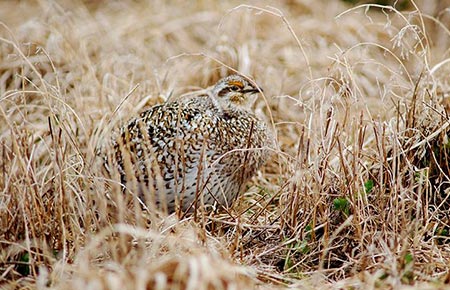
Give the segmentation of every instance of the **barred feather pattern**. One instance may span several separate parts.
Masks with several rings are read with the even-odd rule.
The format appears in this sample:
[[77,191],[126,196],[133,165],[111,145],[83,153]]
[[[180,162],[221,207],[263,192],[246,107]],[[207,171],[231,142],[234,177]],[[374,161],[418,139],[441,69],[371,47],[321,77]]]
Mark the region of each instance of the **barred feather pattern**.
[[267,160],[271,135],[265,123],[260,120],[248,109],[238,106],[221,107],[209,93],[193,97],[182,99],[153,107],[133,119],[121,129],[119,135],[114,141],[115,162],[121,176],[121,181],[124,185],[135,184],[141,198],[146,197],[145,193],[152,193],[157,206],[166,205],[169,212],[174,211],[177,204],[184,211],[193,209],[201,204],[206,205],[218,204],[227,207],[235,200],[245,184]]

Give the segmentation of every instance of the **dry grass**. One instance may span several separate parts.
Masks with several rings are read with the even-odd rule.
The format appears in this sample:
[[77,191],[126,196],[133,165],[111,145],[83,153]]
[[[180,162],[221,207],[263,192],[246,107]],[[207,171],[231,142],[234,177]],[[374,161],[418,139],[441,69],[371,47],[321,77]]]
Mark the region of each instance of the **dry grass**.
[[[376,5],[351,8],[342,2],[304,0],[251,4],[216,2],[154,1],[150,4],[121,1],[57,2],[25,2],[5,1],[0,3],[0,155],[0,288],[9,289],[236,289],[292,287],[301,289],[350,288],[443,289],[450,281],[450,212],[450,116],[450,51],[449,10],[444,1],[425,1],[409,4],[409,12]],[[107,188],[94,151],[108,140],[112,128],[143,109],[170,96],[210,85],[233,69],[255,78],[266,94],[255,103],[255,110],[271,124],[278,138],[273,158],[253,180],[245,194],[228,213],[204,213],[199,219],[167,217],[143,210],[135,198],[118,194],[121,190]]]

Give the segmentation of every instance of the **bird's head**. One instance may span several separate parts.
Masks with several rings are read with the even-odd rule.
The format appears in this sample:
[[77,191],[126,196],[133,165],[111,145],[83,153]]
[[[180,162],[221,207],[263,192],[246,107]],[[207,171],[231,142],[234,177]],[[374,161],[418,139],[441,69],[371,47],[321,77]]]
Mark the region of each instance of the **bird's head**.
[[223,106],[228,107],[239,107],[248,108],[250,101],[250,96],[259,92],[262,91],[249,82],[243,77],[239,75],[231,75],[219,80],[213,89],[213,95]]

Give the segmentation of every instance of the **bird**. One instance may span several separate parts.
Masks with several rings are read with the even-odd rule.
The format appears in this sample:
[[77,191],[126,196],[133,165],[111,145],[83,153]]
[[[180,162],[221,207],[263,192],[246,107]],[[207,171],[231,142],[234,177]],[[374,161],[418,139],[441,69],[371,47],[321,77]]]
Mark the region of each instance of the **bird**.
[[185,212],[191,212],[202,206],[206,208],[229,208],[243,190],[245,185],[269,159],[273,136],[266,123],[256,116],[251,107],[251,97],[261,92],[260,88],[239,74],[233,74],[219,80],[215,85],[196,94],[184,95],[149,108],[130,120],[118,132],[112,140],[113,154],[113,161],[120,176],[120,182],[126,188],[134,190],[142,201],[147,198],[153,201],[157,208],[164,208],[171,212],[178,210]]

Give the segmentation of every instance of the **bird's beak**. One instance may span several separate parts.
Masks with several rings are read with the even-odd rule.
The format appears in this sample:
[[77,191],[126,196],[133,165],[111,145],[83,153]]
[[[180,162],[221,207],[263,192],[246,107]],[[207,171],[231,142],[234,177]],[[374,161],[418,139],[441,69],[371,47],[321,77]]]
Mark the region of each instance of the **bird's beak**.
[[259,89],[255,88],[251,87],[253,88],[247,89],[245,89],[241,91],[244,94],[253,94],[261,92],[263,92],[263,91],[260,87]]

